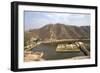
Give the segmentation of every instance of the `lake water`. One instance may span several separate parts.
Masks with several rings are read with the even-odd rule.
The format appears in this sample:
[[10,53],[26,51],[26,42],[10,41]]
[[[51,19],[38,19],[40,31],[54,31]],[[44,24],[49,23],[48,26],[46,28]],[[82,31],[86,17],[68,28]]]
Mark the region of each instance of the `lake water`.
[[36,51],[41,52],[43,52],[44,53],[43,58],[43,59],[48,60],[53,60],[66,59],[74,57],[83,56],[85,56],[83,52],[79,51],[63,52],[56,52],[56,49],[57,45],[43,44],[41,44],[36,47],[32,48],[33,53],[34,52],[38,52]]

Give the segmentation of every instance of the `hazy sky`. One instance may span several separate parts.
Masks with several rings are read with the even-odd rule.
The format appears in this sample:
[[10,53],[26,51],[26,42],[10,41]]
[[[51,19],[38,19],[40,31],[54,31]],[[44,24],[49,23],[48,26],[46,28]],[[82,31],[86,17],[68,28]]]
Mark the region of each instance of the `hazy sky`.
[[24,12],[24,16],[25,30],[27,30],[37,28],[39,28],[45,25],[52,23],[52,24],[61,23],[66,25],[70,25],[83,26],[90,25],[90,15],[88,14],[80,14],[76,13],[78,14],[70,13],[61,13],[47,12],[36,12],[32,11],[34,12],[30,11],[26,11]]

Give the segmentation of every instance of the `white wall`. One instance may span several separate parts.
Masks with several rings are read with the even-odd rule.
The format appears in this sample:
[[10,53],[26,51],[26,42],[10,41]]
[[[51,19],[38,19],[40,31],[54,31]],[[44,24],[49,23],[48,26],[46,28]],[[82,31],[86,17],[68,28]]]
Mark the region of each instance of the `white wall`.
[[[11,29],[10,24],[11,19],[10,10],[10,2],[15,0],[1,0],[0,1],[0,73],[11,73],[10,69],[9,71],[10,67],[10,52],[11,54],[10,49],[10,27]],[[42,2],[53,3],[72,4],[87,5],[95,5],[93,6],[97,5],[99,8],[97,9],[100,9],[100,0],[20,0],[23,1],[27,1]],[[39,72],[44,73],[52,73],[50,72],[55,73],[55,72],[58,73],[62,73],[60,72],[67,73],[65,72],[70,73],[81,73],[79,72],[84,73],[91,72],[96,73],[100,72],[99,68],[100,68],[100,66],[98,67],[85,68],[81,68],[65,69],[55,70],[51,70],[47,71],[49,70],[41,71],[34,71],[37,73],[41,73]],[[100,11],[100,10],[99,10],[98,14]],[[97,15],[100,16],[100,14]],[[100,23],[99,21],[98,25]],[[32,71],[29,72],[32,73]],[[100,18],[99,16],[98,19]],[[100,62],[100,57],[99,60]],[[99,49],[98,51],[100,51]],[[17,1],[19,0],[16,0]],[[100,25],[99,26],[100,28]],[[100,29],[99,30],[100,32]],[[100,56],[100,53],[99,54]]]

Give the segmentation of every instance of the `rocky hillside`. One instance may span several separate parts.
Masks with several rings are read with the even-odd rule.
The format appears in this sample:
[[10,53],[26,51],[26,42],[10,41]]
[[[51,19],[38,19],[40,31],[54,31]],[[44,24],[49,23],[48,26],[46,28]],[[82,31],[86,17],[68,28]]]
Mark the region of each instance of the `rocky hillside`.
[[41,28],[37,29],[32,29],[28,31],[25,32],[25,39],[27,36],[27,39],[30,39],[32,37],[38,37],[43,40],[47,40],[50,39],[52,33],[53,35],[53,37],[57,39],[81,39],[90,38],[90,26],[74,26],[61,24],[57,23],[59,24],[49,24]]

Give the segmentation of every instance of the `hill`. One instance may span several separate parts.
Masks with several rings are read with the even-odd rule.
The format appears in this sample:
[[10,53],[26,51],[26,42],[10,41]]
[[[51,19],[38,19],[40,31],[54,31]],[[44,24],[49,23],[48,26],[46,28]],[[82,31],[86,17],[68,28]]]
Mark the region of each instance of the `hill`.
[[85,39],[90,38],[90,26],[78,26],[66,25],[58,23],[56,24],[48,24],[43,27],[42,27],[38,29],[32,29],[28,31],[25,31],[25,40],[28,40],[33,37],[36,38],[37,37],[43,40],[47,40],[51,38],[51,37],[55,39]]

